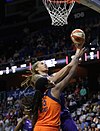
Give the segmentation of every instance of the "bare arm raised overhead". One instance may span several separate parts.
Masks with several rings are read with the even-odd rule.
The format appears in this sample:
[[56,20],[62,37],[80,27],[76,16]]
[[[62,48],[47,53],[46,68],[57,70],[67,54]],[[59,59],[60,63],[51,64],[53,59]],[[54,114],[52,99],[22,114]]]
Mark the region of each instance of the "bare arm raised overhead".
[[74,59],[74,64],[68,74],[69,75],[66,75],[64,79],[55,85],[55,87],[51,89],[51,92],[54,97],[58,99],[60,94],[68,84],[73,76],[75,72],[79,62],[79,59],[83,54],[86,50],[84,47],[83,49],[81,49],[77,56],[77,57],[74,58],[73,61]]
[[75,63],[75,59],[77,58],[80,53],[81,50],[84,43],[84,41],[82,44],[76,45],[75,44],[76,48],[76,52],[73,59],[72,60],[69,64],[64,67],[59,71],[55,73],[54,72],[54,76],[53,74],[49,79],[56,83],[60,82],[60,80],[66,76],[72,67]]

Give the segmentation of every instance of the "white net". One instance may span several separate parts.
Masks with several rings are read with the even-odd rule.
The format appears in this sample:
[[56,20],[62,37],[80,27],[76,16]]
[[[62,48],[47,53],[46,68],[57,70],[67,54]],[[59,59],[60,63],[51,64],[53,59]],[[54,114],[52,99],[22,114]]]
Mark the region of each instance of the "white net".
[[61,2],[54,2],[50,0],[42,0],[45,6],[48,11],[52,21],[52,25],[57,26],[62,26],[68,24],[68,21],[67,20],[70,13],[75,3],[75,1],[73,1],[73,2],[68,4],[66,1],[64,2],[65,1]]

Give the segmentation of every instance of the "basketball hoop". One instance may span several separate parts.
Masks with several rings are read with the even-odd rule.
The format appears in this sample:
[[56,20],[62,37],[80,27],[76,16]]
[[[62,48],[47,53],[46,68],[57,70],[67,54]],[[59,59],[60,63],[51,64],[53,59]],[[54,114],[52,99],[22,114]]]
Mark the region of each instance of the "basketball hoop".
[[62,26],[68,24],[67,20],[70,13],[75,3],[75,2],[79,2],[79,0],[42,0],[50,16],[52,21],[52,25],[57,26]]

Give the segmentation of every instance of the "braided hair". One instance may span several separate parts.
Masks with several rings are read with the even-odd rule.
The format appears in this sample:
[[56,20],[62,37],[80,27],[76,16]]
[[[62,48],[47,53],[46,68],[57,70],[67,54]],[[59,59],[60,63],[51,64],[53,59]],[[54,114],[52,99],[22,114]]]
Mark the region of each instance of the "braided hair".
[[[34,78],[35,75],[39,75],[38,71],[36,71],[36,69],[40,61],[37,61],[37,62],[33,64],[31,71],[32,74],[30,76],[26,76],[28,77],[21,83],[21,87],[25,87],[32,86],[34,87],[34,79],[38,77],[36,77]],[[35,79],[35,81],[36,81],[36,80]]]
[[21,84],[21,87],[24,87],[33,86],[34,84],[31,79],[32,79],[32,75],[28,76]]
[[37,120],[38,116],[38,111],[42,112],[42,96],[43,96],[40,91],[36,90],[34,90],[34,95],[33,96],[27,95],[29,96],[24,96],[21,100],[21,105],[23,109],[27,111],[31,111],[33,118],[32,122],[33,124],[33,128]]

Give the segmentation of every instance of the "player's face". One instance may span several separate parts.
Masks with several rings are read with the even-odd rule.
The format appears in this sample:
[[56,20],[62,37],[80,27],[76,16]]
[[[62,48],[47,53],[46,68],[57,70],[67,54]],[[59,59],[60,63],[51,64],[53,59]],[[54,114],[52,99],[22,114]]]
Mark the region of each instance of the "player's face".
[[45,62],[44,61],[40,61],[38,64],[37,68],[36,69],[37,71],[46,72],[48,71],[48,68]]

